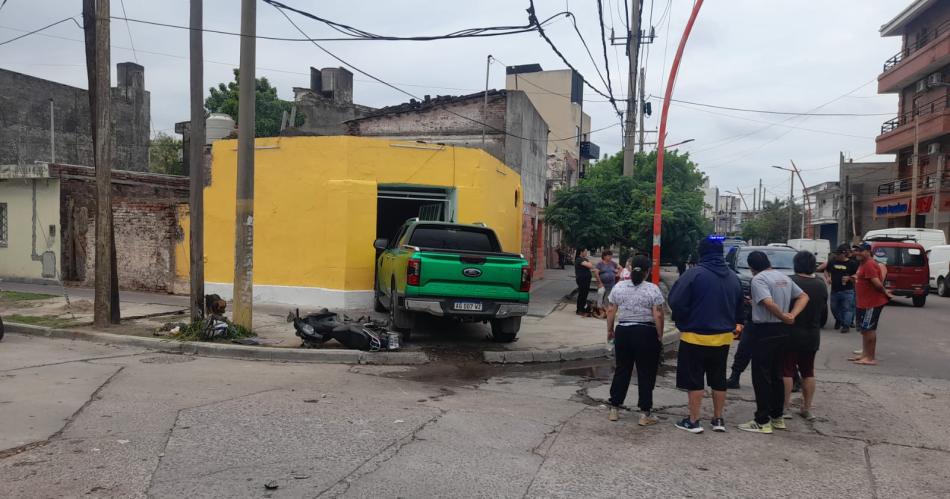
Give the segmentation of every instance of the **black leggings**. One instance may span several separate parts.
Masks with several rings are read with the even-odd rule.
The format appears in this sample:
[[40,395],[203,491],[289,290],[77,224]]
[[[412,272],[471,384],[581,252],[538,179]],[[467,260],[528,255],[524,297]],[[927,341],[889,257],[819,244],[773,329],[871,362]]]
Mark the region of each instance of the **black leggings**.
[[584,313],[588,311],[587,301],[590,289],[590,286],[592,279],[588,278],[589,279],[577,279],[576,282],[578,287],[577,300],[577,313]]
[[626,397],[634,367],[636,366],[638,390],[638,407],[643,411],[651,411],[653,407],[653,393],[660,361],[661,345],[655,326],[635,325],[637,326],[618,326],[615,330],[615,337],[614,341],[616,361],[616,367],[610,390],[610,404],[617,407],[622,405]]

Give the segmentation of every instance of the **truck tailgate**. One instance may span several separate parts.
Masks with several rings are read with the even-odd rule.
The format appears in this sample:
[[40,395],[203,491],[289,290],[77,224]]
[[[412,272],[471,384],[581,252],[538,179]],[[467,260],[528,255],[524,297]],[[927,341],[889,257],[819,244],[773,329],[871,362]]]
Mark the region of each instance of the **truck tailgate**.
[[466,254],[421,251],[412,256],[422,261],[421,281],[419,286],[407,286],[407,296],[434,296],[468,298],[479,298],[512,301],[528,301],[528,293],[520,291],[522,270],[524,260],[517,256]]

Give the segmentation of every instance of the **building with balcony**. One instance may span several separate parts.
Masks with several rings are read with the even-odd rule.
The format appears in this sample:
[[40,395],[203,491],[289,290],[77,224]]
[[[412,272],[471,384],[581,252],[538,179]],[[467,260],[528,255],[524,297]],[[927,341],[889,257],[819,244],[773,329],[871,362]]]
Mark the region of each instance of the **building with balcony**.
[[897,175],[879,184],[871,209],[873,218],[886,220],[888,226],[911,226],[947,229],[950,225],[950,176],[946,171],[947,156],[950,151],[950,2],[937,0],[915,0],[879,30],[883,37],[901,37],[901,51],[886,61],[878,78],[878,93],[898,93],[898,115],[883,124],[875,143],[877,154],[895,154],[897,161]]
[[840,197],[840,184],[836,181],[830,181],[805,188],[807,199],[806,205],[809,209],[809,223],[816,238],[829,240],[832,247],[837,246],[838,242],[838,216]]
[[845,159],[844,153],[839,153],[839,170],[837,214],[837,240],[839,244],[858,242],[867,231],[886,228],[890,219],[875,217],[874,204],[878,197],[878,188],[881,184],[897,178],[898,171],[896,162],[855,162],[851,159]]

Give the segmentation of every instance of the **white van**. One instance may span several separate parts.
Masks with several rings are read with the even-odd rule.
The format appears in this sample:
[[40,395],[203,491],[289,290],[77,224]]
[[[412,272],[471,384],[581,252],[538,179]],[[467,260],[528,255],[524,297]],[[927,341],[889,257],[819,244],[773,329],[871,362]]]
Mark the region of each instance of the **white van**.
[[808,251],[814,254],[818,263],[820,264],[826,262],[831,251],[830,241],[826,239],[791,239],[787,241],[787,245],[799,251]]
[[910,228],[889,228],[869,231],[864,235],[864,240],[868,240],[876,237],[885,237],[907,241],[915,241],[927,250],[934,246],[947,244],[946,234],[942,230],[936,229]]
[[939,295],[945,297],[950,296],[950,277],[947,276],[950,271],[950,245],[938,245],[932,247],[928,250],[928,254],[930,273],[930,287],[935,287]]

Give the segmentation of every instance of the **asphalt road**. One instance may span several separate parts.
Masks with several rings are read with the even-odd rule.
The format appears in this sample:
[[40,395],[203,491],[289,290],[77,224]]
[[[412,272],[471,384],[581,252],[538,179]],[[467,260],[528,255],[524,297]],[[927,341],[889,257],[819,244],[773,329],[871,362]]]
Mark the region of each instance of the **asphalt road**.
[[[926,305],[921,308],[913,308],[909,299],[897,298],[883,310],[878,332],[877,354],[880,363],[872,368],[875,373],[900,376],[950,379],[950,298],[944,298],[934,294],[929,296]],[[862,348],[860,334],[853,330],[847,334],[842,334],[826,328],[823,333],[821,346],[815,367],[834,370],[850,369],[854,367],[847,360],[853,350]],[[829,319],[829,328],[833,325],[833,319]]]
[[766,436],[739,432],[734,426],[751,418],[754,397],[750,386],[730,392],[726,413],[728,433],[692,435],[673,428],[672,422],[685,415],[685,395],[674,388],[674,359],[665,359],[655,396],[660,425],[642,429],[626,411],[619,423],[608,423],[604,406],[611,370],[609,363],[572,363],[518,367],[490,366],[462,358],[415,368],[268,363],[159,354],[98,344],[7,334],[0,349],[0,497],[788,497],[949,497],[950,489],[950,434],[940,425],[950,408],[950,383],[946,360],[950,300],[934,298],[925,308],[888,307],[882,324],[879,367],[859,367],[843,360],[857,344],[857,334],[824,333],[814,423],[791,419],[788,431]]

